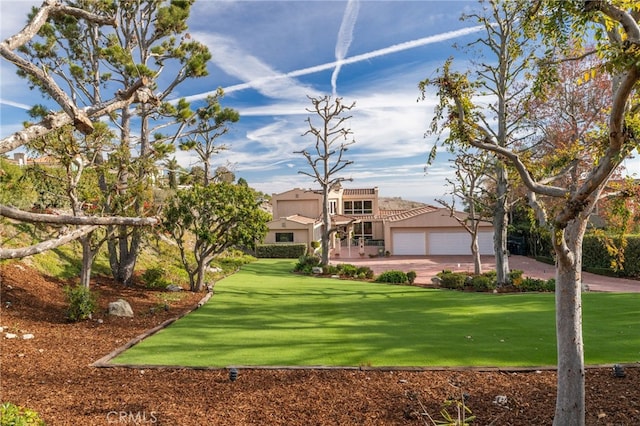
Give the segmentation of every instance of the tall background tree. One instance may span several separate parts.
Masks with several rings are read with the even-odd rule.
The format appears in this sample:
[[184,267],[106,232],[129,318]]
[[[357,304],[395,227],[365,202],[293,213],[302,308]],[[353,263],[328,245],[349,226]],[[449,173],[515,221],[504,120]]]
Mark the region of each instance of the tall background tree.
[[[503,147],[511,146],[520,136],[522,129],[522,116],[514,115],[512,106],[521,99],[521,94],[525,88],[522,81],[533,65],[535,57],[535,46],[530,38],[524,37],[517,23],[529,2],[521,0],[504,1],[500,0],[479,1],[484,7],[484,13],[465,16],[465,19],[476,19],[485,29],[485,36],[467,47],[473,50],[473,56],[483,58],[484,62],[472,61],[474,69],[474,80],[469,82],[474,94],[487,96],[491,100],[483,110],[474,110],[475,125],[482,128],[482,133],[490,134],[497,144]],[[496,157],[493,173],[495,184],[495,203],[493,208],[494,246],[498,286],[509,283],[509,267],[507,245],[509,202],[509,181],[508,170],[501,157]],[[467,138],[471,135],[458,133],[453,123],[456,119],[455,114],[444,120],[443,110],[447,109],[446,103],[441,103],[432,122],[430,131],[435,134],[440,134],[445,127],[452,130],[444,142],[449,148],[454,154],[460,146],[469,145]],[[427,79],[419,84],[423,97],[427,96],[427,89],[431,84],[448,91],[443,85],[447,81]],[[435,157],[437,145],[434,145],[429,160],[429,165]],[[453,67],[453,60],[444,65],[447,70]]]
[[[495,135],[479,124],[482,109],[473,102],[475,87],[465,74],[452,71],[449,65],[445,66],[436,82],[440,95],[439,115],[449,118],[448,125],[455,136],[478,148],[490,151],[511,162],[529,190],[537,195],[562,200],[551,213],[552,241],[556,258],[556,327],[558,358],[558,382],[554,425],[585,425],[585,381],[581,291],[582,243],[590,215],[608,180],[622,162],[639,144],[635,136],[640,130],[640,102],[637,91],[640,87],[640,69],[638,60],[640,49],[640,10],[637,3],[623,0],[617,1],[570,2],[551,0],[540,0],[522,9],[521,19],[517,21],[531,38],[539,34],[551,47],[544,52],[550,56],[543,60],[534,87],[535,92],[544,98],[554,88],[557,81],[557,65],[566,60],[577,59],[566,56],[568,47],[583,44],[595,35],[599,60],[598,72],[610,74],[612,86],[608,115],[601,131],[585,139],[581,149],[597,153],[596,160],[592,167],[565,186],[545,182],[538,178],[536,167],[528,163],[528,155],[500,144]],[[564,169],[570,174],[572,167]]]
[[220,104],[220,99],[223,95],[222,89],[218,89],[216,95],[207,97],[205,105],[197,109],[186,121],[187,126],[193,127],[182,136],[179,146],[181,150],[188,151],[193,150],[197,155],[200,163],[204,169],[204,186],[207,186],[212,178],[211,169],[211,157],[228,148],[224,145],[216,144],[218,139],[229,131],[229,124],[237,122],[240,117],[236,110],[229,108],[223,108]]
[[310,177],[319,184],[322,192],[322,215],[323,225],[321,241],[321,263],[326,266],[329,262],[329,244],[331,236],[335,230],[331,226],[331,219],[329,207],[329,193],[340,186],[342,182],[352,180],[337,174],[354,162],[343,158],[349,146],[355,143],[355,139],[348,139],[352,133],[351,129],[345,127],[346,123],[351,117],[344,115],[355,106],[355,102],[350,105],[344,105],[341,98],[332,99],[329,95],[319,98],[309,97],[313,107],[307,111],[316,115],[308,117],[307,121],[309,128],[302,136],[310,135],[316,140],[313,151],[305,150],[295,152],[304,156],[312,170],[311,172],[303,171],[298,172]]

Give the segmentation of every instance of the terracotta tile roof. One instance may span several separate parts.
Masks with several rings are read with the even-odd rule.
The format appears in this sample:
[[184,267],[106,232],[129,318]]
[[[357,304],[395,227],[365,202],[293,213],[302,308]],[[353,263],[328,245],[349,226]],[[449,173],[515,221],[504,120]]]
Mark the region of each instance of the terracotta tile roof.
[[407,211],[408,210],[400,209],[380,209],[378,214],[382,217],[387,217],[403,213]]
[[426,206],[420,207],[404,211],[400,211],[396,214],[385,217],[386,220],[391,221],[396,221],[403,220],[417,216],[422,214],[436,212],[439,208],[432,206],[428,205]]
[[344,189],[343,195],[375,195],[377,189],[373,188],[364,188],[362,189]]
[[302,224],[311,224],[317,222],[317,219],[311,218],[305,216],[299,215],[292,215],[285,218],[284,219]]
[[354,222],[360,222],[360,217],[341,215],[337,214],[330,217],[333,223],[339,225],[343,225]]

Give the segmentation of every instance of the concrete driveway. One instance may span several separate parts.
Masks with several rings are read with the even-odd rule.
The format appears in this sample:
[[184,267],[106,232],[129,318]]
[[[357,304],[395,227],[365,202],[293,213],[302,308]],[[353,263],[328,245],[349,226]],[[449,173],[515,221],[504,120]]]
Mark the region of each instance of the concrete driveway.
[[[330,259],[332,264],[343,263],[350,263],[356,265],[365,265],[371,267],[375,274],[394,269],[406,272],[412,270],[417,273],[416,284],[431,284],[431,278],[443,270],[448,270],[456,272],[473,272],[474,267],[471,256],[409,256],[371,257],[360,257],[354,252],[355,256],[347,257],[343,253],[342,257]],[[640,281],[609,277],[583,272],[583,281],[591,291],[620,292],[640,292]],[[511,269],[524,270],[523,276],[532,278],[547,279],[555,277],[555,267],[524,256],[511,255],[509,259],[509,265]],[[481,256],[483,272],[495,269],[495,256]]]

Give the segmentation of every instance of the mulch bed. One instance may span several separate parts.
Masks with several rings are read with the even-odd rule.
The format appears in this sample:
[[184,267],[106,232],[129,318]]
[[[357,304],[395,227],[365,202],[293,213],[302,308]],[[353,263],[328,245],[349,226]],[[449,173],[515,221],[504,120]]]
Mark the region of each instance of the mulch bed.
[[[457,370],[422,371],[241,369],[236,381],[230,381],[228,370],[101,368],[91,366],[94,362],[147,331],[196,307],[204,294],[183,293],[182,300],[169,302],[169,311],[162,310],[161,293],[137,286],[125,288],[106,278],[97,278],[91,285],[99,292],[100,310],[91,320],[70,324],[65,318],[65,303],[62,289],[67,283],[46,278],[23,263],[0,264],[1,305],[0,318],[1,333],[0,400],[36,410],[48,425],[98,425],[121,424],[198,425],[410,425],[432,424],[423,413],[427,413],[436,420],[444,420],[440,412],[446,400],[454,401],[449,410],[455,417],[455,403],[463,397],[479,425],[548,425],[552,422],[555,400],[556,378],[554,371],[497,371]],[[640,368],[627,366],[625,378],[615,378],[610,368],[587,369],[587,425],[640,425]],[[125,298],[133,307],[135,318],[116,318],[105,315],[107,304],[119,298]],[[5,338],[6,332],[18,335],[12,339]],[[23,339],[24,334],[33,334],[33,339]]]

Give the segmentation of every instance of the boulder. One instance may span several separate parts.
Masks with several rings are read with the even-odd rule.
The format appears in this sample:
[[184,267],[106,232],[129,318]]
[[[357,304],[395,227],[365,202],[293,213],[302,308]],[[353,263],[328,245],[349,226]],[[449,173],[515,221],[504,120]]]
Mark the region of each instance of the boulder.
[[120,299],[114,302],[110,302],[108,306],[108,314],[111,315],[123,317],[134,317],[133,312],[131,307],[129,303],[123,299]]
[[171,284],[166,287],[167,292],[168,291],[173,292],[179,292],[183,290],[183,288],[179,286],[174,284]]
[[322,274],[323,272],[323,268],[317,266],[312,268],[312,273],[315,274]]

